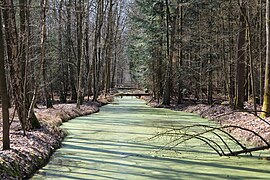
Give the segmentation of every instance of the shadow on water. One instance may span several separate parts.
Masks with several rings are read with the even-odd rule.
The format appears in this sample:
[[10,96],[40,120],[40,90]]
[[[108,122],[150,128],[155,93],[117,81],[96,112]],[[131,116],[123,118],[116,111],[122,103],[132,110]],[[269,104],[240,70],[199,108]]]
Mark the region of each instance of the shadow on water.
[[[195,178],[206,176],[208,178],[201,178],[203,179],[220,178],[224,178],[224,176],[224,175],[220,174],[213,174],[205,172],[204,173],[196,172],[192,173],[192,174],[188,171],[179,171],[181,170],[175,171],[174,170],[167,168],[157,168],[138,166],[134,166],[125,164],[117,163],[112,163],[114,164],[112,165],[117,165],[125,167],[127,166],[131,166],[138,169],[138,172],[141,170],[139,169],[147,170],[145,169],[155,170],[161,173],[165,173],[163,175],[153,175],[141,173],[135,173],[134,172],[128,173],[124,172],[120,173],[123,174],[135,176],[139,178],[162,179],[181,179],[180,173],[183,176],[187,176]],[[124,179],[122,178],[118,178],[109,176],[105,176],[101,174],[108,173],[119,174],[119,171],[109,170],[100,170],[95,174],[91,173],[91,171],[96,171],[96,169],[94,168],[88,168],[80,167],[86,172],[75,172],[68,176],[67,175],[59,176],[59,171],[57,170],[53,170],[48,174],[51,176],[58,177],[56,176],[72,179],[87,179],[85,178],[81,178],[77,175],[83,175],[99,177],[113,179]],[[250,176],[245,176],[239,177],[236,176],[233,178],[246,179]],[[78,166],[74,165],[67,165],[68,167],[73,168],[78,168]],[[112,164],[111,162],[106,162],[100,161],[100,163],[107,163]],[[166,176],[166,173],[169,173],[172,178],[168,178],[168,174]],[[263,179],[258,177],[254,179]],[[91,161],[91,159],[87,159],[87,161]],[[65,165],[59,164],[57,165],[61,166]],[[62,171],[63,175],[66,171]],[[229,176],[225,176],[226,177],[231,177]],[[87,172],[88,170],[88,173],[84,173]]]
[[204,123],[210,123],[193,114],[172,111],[164,109],[154,109],[147,106],[140,100],[129,98],[119,99],[119,105],[110,105],[103,107],[99,113],[89,116],[77,118],[63,125],[63,127],[70,133],[63,143],[63,147],[56,152],[49,164],[36,174],[32,179],[77,179],[81,180],[92,179],[113,179],[117,180],[132,179],[207,179],[267,179],[270,172],[270,163],[253,158],[245,157],[219,157],[203,143],[197,141],[193,141],[189,144],[178,146],[176,148],[178,152],[166,149],[162,149],[170,139],[165,138],[161,138],[153,140],[148,139],[158,132],[172,126],[177,126],[177,124]]
[[[73,149],[77,149],[84,150],[90,152],[106,153],[110,155],[121,155],[125,157],[123,158],[132,157],[130,156],[141,158],[144,160],[142,161],[147,161],[151,162],[153,160],[157,160],[164,163],[165,161],[171,163],[176,163],[180,165],[182,164],[189,165],[196,165],[213,167],[218,168],[216,167],[229,170],[228,169],[248,171],[253,172],[266,173],[266,174],[270,173],[270,170],[259,169],[253,168],[240,167],[229,165],[222,165],[218,163],[216,163],[210,162],[212,163],[202,162],[196,161],[196,162],[188,160],[183,159],[179,159],[165,158],[155,156],[155,157],[147,155],[145,155],[134,153],[129,153],[118,151],[107,150],[98,148],[92,148],[83,146],[69,145],[68,148]],[[77,157],[71,157],[71,159],[75,159],[94,162],[97,163],[101,163],[112,164],[126,167],[130,166],[131,167],[146,169],[151,169],[160,171],[164,171],[175,172],[180,173],[181,171],[168,168],[163,168],[147,167],[134,165],[124,164],[116,162],[112,162],[101,160],[103,161],[89,158]]]

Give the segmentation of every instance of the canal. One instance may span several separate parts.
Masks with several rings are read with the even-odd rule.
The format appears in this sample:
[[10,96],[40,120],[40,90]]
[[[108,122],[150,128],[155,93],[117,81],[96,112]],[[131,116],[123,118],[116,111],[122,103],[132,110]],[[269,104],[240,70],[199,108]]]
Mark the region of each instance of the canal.
[[167,109],[157,109],[147,106],[144,101],[131,97],[124,97],[116,100],[117,103],[102,107],[100,112],[89,116],[80,117],[63,124],[62,128],[68,132],[68,136],[63,143],[63,147],[57,150],[51,159],[50,163],[38,172],[32,179],[79,179],[83,180],[90,179],[110,179],[121,180],[132,179],[136,180],[141,179],[215,179],[269,179],[270,169],[270,162],[265,160],[259,160],[256,156],[251,157],[247,156],[237,157],[219,157],[215,152],[202,142],[194,140],[176,147],[178,151],[168,150],[161,149],[171,140],[168,138],[160,138],[152,140],[150,138],[169,127],[177,127],[178,125],[195,123],[206,124],[213,123],[201,118],[194,114],[189,113],[172,111]]

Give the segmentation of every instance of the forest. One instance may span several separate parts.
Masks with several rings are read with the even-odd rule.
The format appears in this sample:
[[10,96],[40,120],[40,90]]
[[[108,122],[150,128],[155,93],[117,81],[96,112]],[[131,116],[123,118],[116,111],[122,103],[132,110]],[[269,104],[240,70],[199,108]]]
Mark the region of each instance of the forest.
[[[155,102],[158,107],[174,107],[184,104],[204,104],[212,107],[219,105],[229,107],[232,112],[247,112],[269,125],[268,118],[270,114],[270,7],[269,0],[114,0],[0,0],[0,89],[2,114],[0,122],[1,129],[2,152],[12,149],[12,140],[11,135],[19,131],[25,138],[32,132],[47,126],[37,113],[41,108],[54,110],[61,104],[67,107],[73,103],[75,111],[85,111],[85,103],[99,103],[103,100],[113,99],[113,95],[121,88],[135,88],[144,93],[148,93],[152,96],[145,99],[149,102]],[[13,120],[20,124],[16,131],[12,129]],[[265,139],[266,145],[262,149],[269,149],[269,139]]]
[[[188,97],[196,101],[203,100],[209,104],[213,104],[217,98],[228,100],[231,105],[241,109],[244,107],[244,101],[254,101],[254,111],[256,111],[256,104],[263,104],[264,97],[264,87],[268,87],[265,77],[267,73],[268,43],[267,38],[268,26],[265,14],[267,13],[265,8],[266,4],[262,1],[200,1],[165,1],[167,2],[138,1],[136,7],[132,11],[135,23],[132,23],[131,40],[129,52],[131,63],[131,68],[146,73],[146,76],[138,76],[137,79],[144,78],[142,82],[152,90],[155,98],[160,99],[163,104],[169,104],[171,99],[175,99],[179,104],[183,99]],[[147,50],[147,54],[140,53],[142,49]]]

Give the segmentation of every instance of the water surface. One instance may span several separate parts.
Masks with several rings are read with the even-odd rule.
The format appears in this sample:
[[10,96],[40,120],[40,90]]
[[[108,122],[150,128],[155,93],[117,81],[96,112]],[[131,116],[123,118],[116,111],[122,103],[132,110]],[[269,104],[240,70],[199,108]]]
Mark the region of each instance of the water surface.
[[49,164],[36,174],[33,179],[111,179],[119,180],[134,179],[203,179],[207,180],[212,179],[270,179],[270,162],[265,160],[260,160],[256,157],[220,157],[216,154],[204,143],[194,140],[177,147],[178,152],[167,150],[159,150],[171,139],[167,138],[161,138],[153,140],[148,140],[158,132],[162,132],[167,127],[177,126],[181,124],[201,123],[206,124],[211,123],[196,115],[189,113],[179,112],[163,109],[156,109],[146,106],[145,102],[131,97],[117,99],[118,104],[113,104],[102,107],[100,112],[89,116],[80,117],[63,124],[62,128],[67,130],[69,134],[63,143],[63,147],[54,154]]

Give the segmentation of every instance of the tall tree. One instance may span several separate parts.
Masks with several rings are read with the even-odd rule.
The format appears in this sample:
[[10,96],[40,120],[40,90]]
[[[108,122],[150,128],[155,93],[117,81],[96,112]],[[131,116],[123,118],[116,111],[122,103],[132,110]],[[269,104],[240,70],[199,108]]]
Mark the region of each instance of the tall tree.
[[[25,43],[24,38],[19,38],[18,35],[16,23],[16,18],[14,8],[13,0],[6,0],[2,2],[5,8],[3,10],[3,14],[5,25],[5,34],[7,47],[7,51],[8,61],[10,65],[10,74],[12,87],[13,96],[19,119],[25,136],[27,130],[41,127],[33,111],[30,107],[30,103],[28,98],[26,94],[27,92],[26,84],[26,66],[27,60],[25,60],[25,55],[19,56],[20,53],[19,48],[19,42],[21,44]],[[25,33],[25,25],[26,19],[25,21],[26,8],[25,1],[20,1],[20,9],[21,31],[21,35]],[[19,39],[23,41],[21,43]]]
[[263,117],[269,117],[270,115],[270,4],[269,0],[266,0],[266,59],[265,76],[264,94],[264,98],[262,110],[263,111],[261,115]]
[[58,23],[59,21],[58,28],[58,58],[60,63],[61,79],[60,77],[62,86],[60,96],[60,102],[65,103],[67,102],[67,94],[68,88],[67,90],[68,82],[67,84],[68,74],[67,65],[64,61],[63,52],[63,37],[62,39],[63,33],[63,18],[62,14],[63,8],[64,0],[60,0],[59,4],[58,13]]
[[229,21],[228,25],[229,33],[228,40],[227,40],[229,45],[228,49],[229,49],[228,59],[229,63],[229,69],[228,67],[229,75],[228,79],[229,88],[228,86],[229,92],[229,101],[231,106],[232,106],[236,103],[234,102],[235,94],[235,77],[234,79],[235,70],[234,72],[235,62],[233,57],[234,51],[234,39],[233,34],[234,30],[233,17],[232,13],[233,9],[232,1],[230,0],[229,5]]
[[93,58],[92,56],[93,62],[92,60],[93,64],[92,66],[93,68],[93,101],[97,101],[100,85],[99,83],[100,77],[100,68],[101,50],[101,35],[104,17],[104,0],[101,0],[97,2],[96,12],[95,27],[95,33],[93,45]]
[[171,95],[171,91],[172,85],[171,87],[172,79],[172,57],[170,49],[170,39],[171,41],[170,34],[170,29],[169,29],[171,25],[170,23],[171,19],[171,15],[170,11],[169,2],[168,0],[165,1],[166,21],[166,58],[168,59],[167,63],[165,81],[163,95],[163,100],[162,104],[166,105],[170,105]]
[[41,0],[41,39],[40,43],[41,53],[40,57],[41,69],[42,90],[43,91],[44,101],[47,108],[52,108],[53,106],[51,98],[51,96],[48,91],[47,75],[46,68],[47,70],[46,65],[45,55],[46,49],[45,45],[46,39],[47,29],[46,20],[47,12],[48,0]]
[[67,18],[67,30],[66,34],[67,42],[67,55],[68,67],[69,75],[68,73],[69,84],[71,91],[71,100],[77,100],[77,95],[75,77],[76,73],[75,68],[74,56],[71,54],[75,54],[73,48],[72,29],[72,8],[73,8],[72,4],[72,0],[68,0],[67,2],[66,0]]
[[115,17],[113,15],[113,8],[114,4],[113,0],[109,0],[109,9],[107,21],[107,26],[106,43],[106,59],[105,76],[105,94],[106,96],[111,86],[111,68],[113,53],[112,46],[113,48],[113,37],[114,33],[113,30],[114,26],[114,21]]
[[260,48],[259,55],[259,63],[260,71],[259,69],[260,81],[260,103],[262,106],[263,102],[264,89],[263,78],[263,51],[264,47],[263,42],[263,18],[264,20],[263,15],[263,2],[264,1],[260,0],[260,16],[259,20],[260,18],[259,29],[260,27],[259,32],[259,50]]
[[83,96],[82,83],[83,79],[82,75],[83,71],[83,57],[84,59],[83,52],[83,48],[84,50],[83,43],[83,10],[83,2],[84,1],[80,0],[77,3],[76,11],[77,21],[77,103],[76,107],[79,108],[82,103]]
[[6,72],[5,69],[5,58],[4,51],[5,47],[4,42],[2,27],[3,27],[2,18],[2,12],[0,12],[0,55],[0,90],[2,109],[3,128],[3,141],[2,139],[3,145],[3,150],[7,150],[10,149],[10,139],[9,135],[10,135],[9,112],[9,98],[7,90]]
[[246,9],[246,2],[241,0],[240,0],[239,5],[240,8],[242,13],[240,13],[239,24],[238,44],[237,63],[237,77],[236,75],[237,83],[237,91],[236,100],[235,104],[237,108],[243,109],[244,105],[244,101],[245,91],[244,87],[245,79],[245,69],[246,57],[245,53],[246,33],[246,23],[245,19]]

